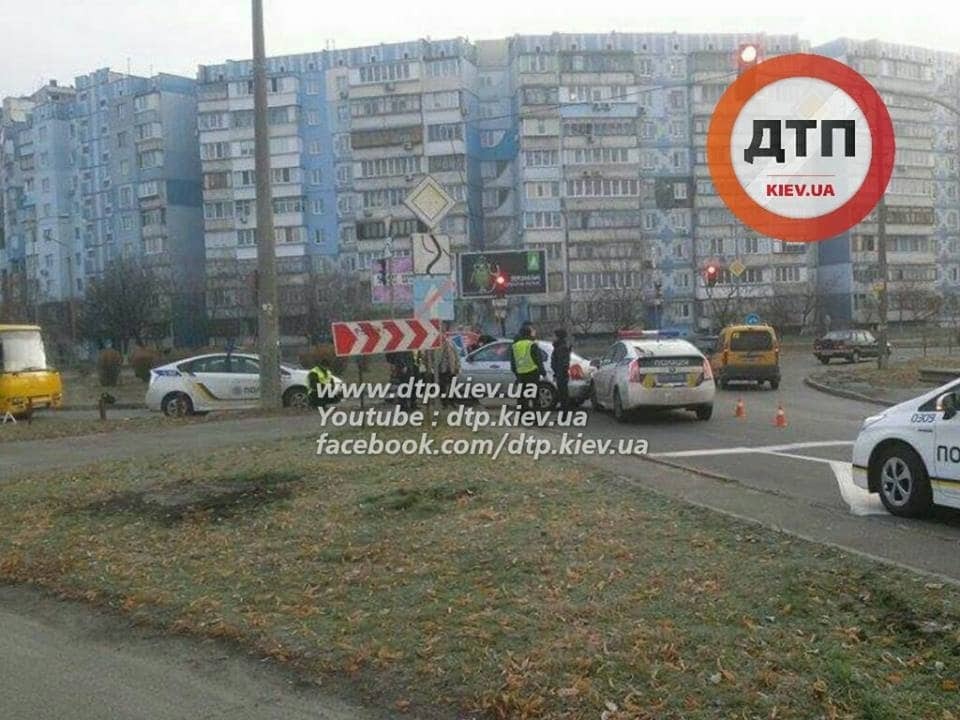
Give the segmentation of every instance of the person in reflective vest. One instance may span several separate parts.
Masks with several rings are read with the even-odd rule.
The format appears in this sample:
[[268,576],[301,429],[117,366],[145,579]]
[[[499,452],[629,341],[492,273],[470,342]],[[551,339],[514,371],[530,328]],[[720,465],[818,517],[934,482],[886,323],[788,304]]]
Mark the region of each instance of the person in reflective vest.
[[528,323],[524,323],[514,340],[511,349],[511,369],[521,387],[521,404],[524,409],[537,409],[537,400],[526,396],[533,393],[528,389],[530,385],[536,387],[540,378],[546,375],[542,354],[536,342],[534,327]]
[[328,386],[332,384],[333,378],[331,371],[318,362],[308,373],[309,398],[310,406],[316,408],[324,406],[336,402],[336,398],[327,396],[321,397],[318,388],[321,386]]

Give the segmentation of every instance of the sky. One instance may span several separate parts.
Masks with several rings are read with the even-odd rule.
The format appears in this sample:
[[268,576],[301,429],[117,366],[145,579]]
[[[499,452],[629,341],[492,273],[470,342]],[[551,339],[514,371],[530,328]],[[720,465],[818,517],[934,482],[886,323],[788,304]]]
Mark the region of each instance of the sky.
[[[805,16],[771,16],[757,11],[771,5],[754,0],[723,0],[724,15],[717,14],[718,3],[690,0],[679,15],[652,14],[650,1],[600,0],[477,0],[473,2],[438,0],[332,2],[328,0],[265,0],[267,53],[273,55],[322,50],[329,41],[342,48],[424,38],[466,37],[475,40],[522,34],[548,34],[554,32],[746,32],[795,33],[815,45],[840,36],[917,45],[960,53],[960,4],[945,12],[943,0],[916,0],[896,5],[912,9],[911,16],[884,15],[877,12],[878,3],[846,3],[812,0],[802,3],[779,3],[783,8],[803,7]],[[0,96],[30,93],[51,78],[71,85],[75,76],[103,67],[145,75],[161,71],[195,77],[197,65],[250,57],[250,0],[0,0]]]

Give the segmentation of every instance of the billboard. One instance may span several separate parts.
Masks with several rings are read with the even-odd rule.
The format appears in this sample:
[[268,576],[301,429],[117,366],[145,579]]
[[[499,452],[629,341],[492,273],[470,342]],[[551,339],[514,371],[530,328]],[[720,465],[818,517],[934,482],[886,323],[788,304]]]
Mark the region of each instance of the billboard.
[[413,265],[411,256],[396,257],[374,260],[371,264],[372,303],[377,304],[391,304],[408,306],[412,304],[412,273]]
[[481,298],[494,297],[494,279],[500,272],[506,276],[506,296],[512,296],[545,294],[547,290],[546,267],[546,252],[542,249],[461,253],[458,257],[458,266],[460,298]]

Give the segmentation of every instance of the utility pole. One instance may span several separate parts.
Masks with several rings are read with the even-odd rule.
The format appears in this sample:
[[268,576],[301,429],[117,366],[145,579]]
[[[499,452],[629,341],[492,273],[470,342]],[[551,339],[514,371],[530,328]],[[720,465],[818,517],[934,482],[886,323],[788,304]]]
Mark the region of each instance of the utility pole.
[[277,278],[270,169],[269,132],[267,118],[266,64],[263,17],[263,0],[252,0],[254,106],[256,207],[257,219],[256,235],[258,268],[258,343],[260,378],[260,406],[265,409],[281,407],[281,381],[279,361],[279,331],[277,297]]
[[885,194],[882,195],[877,207],[878,215],[877,247],[879,282],[879,317],[877,338],[879,349],[877,364],[879,369],[885,369],[888,365],[887,343],[888,339],[888,276],[886,230],[886,203]]

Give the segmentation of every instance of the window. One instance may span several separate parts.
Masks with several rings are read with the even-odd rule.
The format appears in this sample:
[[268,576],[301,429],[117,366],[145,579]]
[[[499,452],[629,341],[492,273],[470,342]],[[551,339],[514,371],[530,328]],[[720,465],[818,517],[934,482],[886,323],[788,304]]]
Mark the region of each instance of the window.
[[164,160],[164,154],[162,150],[151,150],[139,154],[138,161],[139,167],[142,169],[158,168],[163,166]]
[[361,177],[373,177],[402,176],[420,173],[420,156],[402,156],[401,157],[385,158],[361,162]]
[[688,195],[687,183],[674,183],[673,187],[675,200],[686,200]]
[[774,275],[776,282],[789,283],[796,283],[801,281],[801,272],[799,267],[776,267]]
[[748,237],[743,240],[741,247],[744,254],[757,254],[760,252],[759,239],[754,237]]
[[317,215],[322,215],[324,212],[324,201],[321,197],[313,200],[311,204],[312,214]]
[[322,153],[323,143],[318,140],[314,140],[309,143],[308,150],[309,154],[318,155]]
[[227,172],[219,172],[215,173],[208,173],[203,175],[203,185],[204,189],[209,190],[225,189],[230,187],[231,183],[230,184],[231,175]]
[[226,142],[216,142],[212,143],[205,143],[201,145],[201,158],[204,160],[213,160],[226,159],[230,157],[230,144]]
[[525,165],[528,167],[544,167],[555,166],[559,164],[559,151],[555,150],[534,150],[525,152]]
[[120,227],[121,231],[128,231],[133,229],[133,217],[129,215],[124,215],[120,217]]
[[566,180],[566,196],[571,197],[604,197],[637,196],[639,192],[639,181],[635,179],[607,178],[589,178],[589,179]]
[[562,227],[561,212],[530,212],[524,213],[524,227],[527,229],[557,229]]
[[310,184],[318,186],[322,184],[323,174],[322,169],[317,168],[310,170]]
[[123,208],[128,208],[132,206],[133,202],[133,190],[131,186],[126,186],[119,189],[119,205]]
[[238,245],[243,247],[246,246],[254,246],[256,243],[256,229],[240,229],[238,232]]
[[428,125],[428,141],[432,142],[443,141],[463,140],[463,123],[445,123],[439,124]]
[[525,184],[525,194],[528,199],[533,199],[552,198],[559,197],[560,193],[560,182],[529,182]]
[[130,173],[130,164],[128,160],[122,159],[119,164],[119,172],[121,177],[128,177]]
[[320,94],[321,90],[321,81],[317,79],[308,79],[306,85],[306,93],[309,95],[315,95]]
[[144,254],[149,255],[162,253],[165,248],[165,238],[161,236],[154,237],[144,238]]
[[141,212],[141,227],[145,227],[165,224],[165,209],[161,208]]
[[311,126],[317,126],[321,124],[321,116],[319,110],[307,110],[307,124]]
[[274,198],[273,205],[275,214],[294,213],[299,213],[304,211],[304,202],[302,197],[291,197],[289,198]]
[[204,203],[204,215],[205,219],[212,220],[227,219],[233,217],[233,203],[226,201]]
[[724,238],[711,238],[708,245],[709,249],[708,252],[713,255],[724,255]]
[[403,80],[411,78],[411,69],[409,63],[386,63],[382,64],[375,64],[359,67],[359,79],[361,83],[391,82]]

